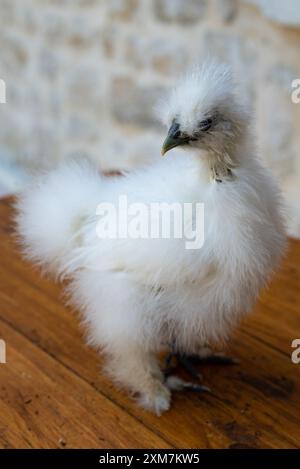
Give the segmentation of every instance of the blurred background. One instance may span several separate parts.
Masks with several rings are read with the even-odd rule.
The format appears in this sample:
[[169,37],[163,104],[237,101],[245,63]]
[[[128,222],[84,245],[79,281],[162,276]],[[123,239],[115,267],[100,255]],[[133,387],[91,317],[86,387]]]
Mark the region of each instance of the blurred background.
[[291,101],[292,81],[300,77],[300,0],[0,0],[0,78],[6,81],[6,104],[0,104],[0,196],[18,191],[26,182],[32,170],[55,166],[61,160],[80,155],[95,160],[101,170],[129,169],[146,164],[160,157],[160,148],[165,131],[153,115],[153,107],[156,101],[189,65],[210,54],[224,61],[231,63],[255,109],[255,123],[258,139],[258,146],[263,159],[279,179],[288,204],[291,234],[300,237],[300,106]]

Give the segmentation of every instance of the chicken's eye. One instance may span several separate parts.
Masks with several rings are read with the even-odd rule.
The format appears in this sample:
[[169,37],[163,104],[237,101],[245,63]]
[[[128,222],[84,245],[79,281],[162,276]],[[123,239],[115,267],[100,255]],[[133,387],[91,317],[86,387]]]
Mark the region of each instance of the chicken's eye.
[[212,119],[210,118],[209,118],[202,120],[199,124],[199,128],[201,131],[205,131],[209,130],[212,124]]

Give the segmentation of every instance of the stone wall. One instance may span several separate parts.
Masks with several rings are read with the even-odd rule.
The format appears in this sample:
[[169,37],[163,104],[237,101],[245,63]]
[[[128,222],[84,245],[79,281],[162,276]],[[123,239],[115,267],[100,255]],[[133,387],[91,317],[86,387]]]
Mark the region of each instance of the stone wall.
[[300,14],[300,2],[293,0],[282,2],[275,0],[143,0],[0,0],[0,78],[6,80],[7,104],[0,104],[0,185],[11,191],[22,185],[25,175],[23,170],[55,165],[60,160],[76,155],[85,155],[98,162],[101,169],[132,168],[158,158],[163,133],[152,112],[156,100],[189,64],[198,61],[208,53],[226,61],[231,62],[256,110],[256,123],[259,147],[265,161],[279,178],[289,204],[291,233],[300,236],[300,106],[291,102],[291,81],[300,76],[300,27],[296,25]]

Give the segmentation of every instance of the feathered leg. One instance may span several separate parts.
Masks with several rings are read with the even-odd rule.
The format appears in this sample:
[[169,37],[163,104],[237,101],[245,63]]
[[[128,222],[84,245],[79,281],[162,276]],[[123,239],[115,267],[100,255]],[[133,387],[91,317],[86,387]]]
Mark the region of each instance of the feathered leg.
[[169,409],[170,405],[171,394],[169,389],[164,383],[164,375],[160,368],[155,355],[150,352],[145,351],[141,345],[136,345],[128,344],[128,346],[114,351],[110,355],[110,359],[107,363],[106,370],[116,383],[122,387],[125,387],[135,395],[137,395],[137,400],[140,405],[146,409],[156,413],[158,415]]
[[106,371],[119,386],[127,389],[134,395],[141,406],[159,415],[164,411],[169,410],[171,394],[164,382],[164,375],[160,368],[158,360],[151,350],[151,341],[145,344],[143,317],[140,306],[145,300],[145,290],[134,282],[128,274],[109,271],[83,269],[77,272],[70,289],[71,296],[75,305],[84,312],[85,321],[87,325],[89,342],[106,353]]

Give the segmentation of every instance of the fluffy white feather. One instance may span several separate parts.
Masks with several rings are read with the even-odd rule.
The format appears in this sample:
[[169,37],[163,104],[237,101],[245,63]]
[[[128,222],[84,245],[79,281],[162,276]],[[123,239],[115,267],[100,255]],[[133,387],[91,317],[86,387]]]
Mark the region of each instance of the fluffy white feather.
[[[141,405],[159,414],[170,406],[170,393],[154,354],[170,343],[183,353],[197,353],[202,347],[224,340],[242,315],[250,311],[261,289],[276,267],[283,252],[286,240],[279,190],[271,175],[261,164],[256,156],[249,127],[249,114],[237,93],[227,66],[210,63],[185,76],[161,107],[161,118],[169,126],[177,122],[185,153],[165,158],[149,167],[111,180],[103,178],[87,163],[71,162],[44,176],[19,198],[17,223],[26,256],[49,271],[67,275],[71,280],[70,292],[74,303],[83,313],[84,321],[88,326],[90,343],[104,350],[108,358],[107,369],[115,381],[138,395]],[[129,202],[205,202],[205,244],[200,250],[186,250],[184,239],[115,239],[100,240],[96,234],[96,206],[101,202],[117,202],[120,194],[127,194]],[[201,130],[208,118],[210,130]]]

